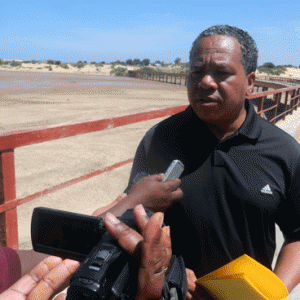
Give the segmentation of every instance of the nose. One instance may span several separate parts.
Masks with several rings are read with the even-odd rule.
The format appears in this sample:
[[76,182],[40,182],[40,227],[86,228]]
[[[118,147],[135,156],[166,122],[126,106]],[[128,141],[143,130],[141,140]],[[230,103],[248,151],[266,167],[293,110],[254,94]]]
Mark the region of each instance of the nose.
[[201,80],[198,84],[199,87],[205,89],[217,89],[217,84],[213,77],[209,74],[207,74],[203,76]]

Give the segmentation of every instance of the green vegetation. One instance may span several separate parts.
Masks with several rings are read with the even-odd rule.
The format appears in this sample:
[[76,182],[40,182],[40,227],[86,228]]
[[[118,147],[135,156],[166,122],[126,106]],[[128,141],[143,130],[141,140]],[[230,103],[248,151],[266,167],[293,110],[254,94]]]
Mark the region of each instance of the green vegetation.
[[51,65],[43,67],[47,69],[50,71],[52,71],[53,70]]
[[61,63],[59,66],[65,69],[69,69],[69,65],[66,63]]
[[120,67],[114,68],[116,67],[112,67],[112,69],[110,73],[111,75],[120,76],[122,77],[127,76],[127,68]]
[[82,62],[83,61],[78,61],[77,63],[72,66],[79,68],[78,69],[84,68],[86,66],[87,62],[86,61]]
[[94,65],[97,67],[104,67],[102,66],[106,63],[103,61],[102,62],[96,63],[97,62],[92,62],[89,64]]
[[61,61],[49,60],[47,60],[47,64],[52,65],[60,65],[61,63]]
[[175,59],[174,64],[177,65],[180,63],[181,59],[181,57],[180,59],[179,57]]
[[22,66],[22,62],[16,61],[14,61],[14,60],[10,62],[10,66],[15,67],[21,67]]
[[266,73],[270,75],[274,75],[277,76],[285,73],[287,69],[287,66],[283,66],[279,65],[280,66],[275,66],[273,63],[269,62],[265,63],[262,66],[258,67],[258,71],[261,73]]
[[8,65],[12,67],[20,67],[22,66],[22,62],[13,60],[12,61],[10,60],[6,60],[0,59],[0,65],[5,65],[9,66]]
[[157,73],[158,71],[154,68],[147,66],[143,66],[139,68],[139,70],[144,71],[151,73]]

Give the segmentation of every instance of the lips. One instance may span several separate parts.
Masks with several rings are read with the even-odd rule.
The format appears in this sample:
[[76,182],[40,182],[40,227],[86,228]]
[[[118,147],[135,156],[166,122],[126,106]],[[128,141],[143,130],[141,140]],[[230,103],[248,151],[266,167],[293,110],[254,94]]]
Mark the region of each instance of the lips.
[[195,100],[195,102],[200,104],[207,105],[215,105],[219,103],[220,102],[216,99],[212,97],[196,97]]

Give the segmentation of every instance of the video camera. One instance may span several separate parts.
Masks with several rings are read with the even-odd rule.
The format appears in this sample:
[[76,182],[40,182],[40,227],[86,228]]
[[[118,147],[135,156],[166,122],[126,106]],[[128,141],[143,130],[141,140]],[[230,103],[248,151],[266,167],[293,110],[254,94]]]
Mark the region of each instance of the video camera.
[[[67,299],[100,299],[102,300],[111,299],[112,295],[116,299],[134,299],[136,294],[138,269],[139,265],[137,261],[121,249],[117,243],[107,231],[101,218],[47,208],[37,207],[33,212],[31,227],[32,244],[35,251],[66,258],[77,260],[82,262],[79,268],[73,275],[71,279],[71,284],[68,290]],[[130,227],[136,230],[132,209],[125,212],[119,219]],[[149,210],[146,210],[149,217],[154,213]]]

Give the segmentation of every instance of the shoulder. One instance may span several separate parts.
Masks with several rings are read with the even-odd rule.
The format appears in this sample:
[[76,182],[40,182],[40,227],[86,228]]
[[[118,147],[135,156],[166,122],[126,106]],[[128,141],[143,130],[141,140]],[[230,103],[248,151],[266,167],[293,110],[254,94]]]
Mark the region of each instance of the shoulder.
[[168,136],[174,136],[177,134],[187,132],[194,126],[201,126],[201,122],[195,114],[189,105],[185,110],[169,117],[155,125],[147,131],[145,137],[149,139],[155,136],[165,137]]
[[299,161],[300,155],[300,146],[299,142],[286,132],[277,126],[271,123],[264,119],[259,117],[259,121],[261,126],[261,131],[259,139],[257,144],[260,149],[272,156],[287,163],[290,167]]
[[261,131],[260,140],[264,141],[268,141],[270,143],[274,143],[274,146],[281,145],[282,145],[286,148],[281,150],[286,151],[290,149],[295,151],[299,153],[300,156],[300,145],[298,141],[289,134],[277,126],[264,119],[259,117],[261,125]]

